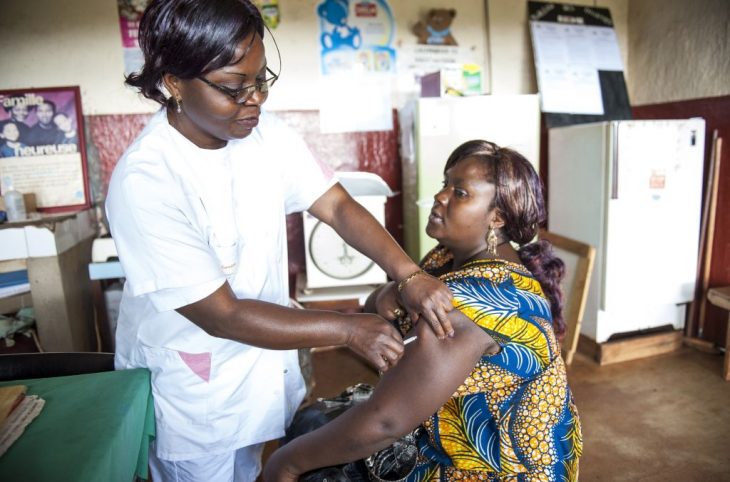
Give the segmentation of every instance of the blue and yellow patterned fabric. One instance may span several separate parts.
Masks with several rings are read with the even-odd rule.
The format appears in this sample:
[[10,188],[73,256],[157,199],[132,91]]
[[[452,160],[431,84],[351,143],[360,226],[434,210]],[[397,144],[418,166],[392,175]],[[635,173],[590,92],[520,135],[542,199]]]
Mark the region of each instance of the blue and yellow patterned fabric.
[[[578,479],[578,459],[583,448],[579,418],[567,382],[565,368],[552,327],[550,308],[539,283],[524,266],[502,260],[478,260],[466,264],[460,269],[439,276],[453,292],[455,306],[495,339],[502,348],[498,354],[482,357],[468,378],[458,388],[449,401],[424,423],[419,443],[419,464],[406,481],[455,480],[512,481],[573,481]],[[438,246],[424,260],[423,269],[434,272],[451,260],[450,252]]]

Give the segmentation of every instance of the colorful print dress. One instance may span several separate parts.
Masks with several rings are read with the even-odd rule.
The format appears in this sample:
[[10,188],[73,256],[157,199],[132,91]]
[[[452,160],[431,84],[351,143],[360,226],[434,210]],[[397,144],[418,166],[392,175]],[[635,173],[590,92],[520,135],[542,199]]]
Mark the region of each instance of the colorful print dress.
[[[447,403],[425,422],[419,440],[419,458],[417,467],[405,481],[457,480],[508,481],[575,481],[578,476],[578,459],[583,448],[579,418],[567,382],[565,368],[552,327],[550,308],[539,283],[523,265],[501,260],[478,260],[466,264],[460,269],[439,276],[453,292],[455,306],[493,337],[502,348],[498,354],[482,357],[468,378],[458,388]],[[450,253],[444,247],[437,247],[424,259],[423,268],[427,271],[436,271],[452,259]]]

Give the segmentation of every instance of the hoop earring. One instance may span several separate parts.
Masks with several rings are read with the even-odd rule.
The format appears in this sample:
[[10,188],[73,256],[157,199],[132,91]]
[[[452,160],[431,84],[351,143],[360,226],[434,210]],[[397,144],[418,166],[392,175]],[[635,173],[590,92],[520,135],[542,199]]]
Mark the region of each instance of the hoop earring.
[[498,237],[495,230],[493,226],[490,226],[489,230],[486,237],[487,247],[487,251],[489,255],[495,256],[497,255]]
[[176,111],[178,114],[182,113],[182,107],[181,109],[182,99],[180,98],[175,98],[176,107]]

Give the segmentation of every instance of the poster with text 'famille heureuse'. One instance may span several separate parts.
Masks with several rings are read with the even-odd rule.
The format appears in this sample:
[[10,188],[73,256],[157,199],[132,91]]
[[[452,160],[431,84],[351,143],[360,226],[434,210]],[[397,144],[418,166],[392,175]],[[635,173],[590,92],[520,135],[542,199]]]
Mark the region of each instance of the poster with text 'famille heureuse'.
[[38,211],[50,212],[82,209],[90,206],[79,87],[58,87],[57,88],[27,89],[0,91],[0,190],[0,194],[12,189],[24,194],[35,194]]

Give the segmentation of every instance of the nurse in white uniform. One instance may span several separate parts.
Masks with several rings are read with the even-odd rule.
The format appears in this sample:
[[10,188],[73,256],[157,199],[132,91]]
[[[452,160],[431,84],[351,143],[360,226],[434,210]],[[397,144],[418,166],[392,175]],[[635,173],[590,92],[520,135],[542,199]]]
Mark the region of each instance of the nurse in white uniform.
[[373,217],[321,169],[301,140],[290,129],[260,108],[279,73],[269,70],[263,44],[264,28],[259,11],[247,0],[153,0],[142,18],[139,33],[145,64],[140,72],[128,76],[127,83],[163,106],[119,161],[111,181],[105,209],[127,279],[121,304],[116,339],[116,368],[146,367],[151,371],[157,433],[150,461],[153,481],[253,481],[258,476],[263,442],[281,437],[305,393],[295,348],[345,344],[382,371],[396,363],[404,351],[398,332],[378,315],[289,309],[285,214],[305,210],[332,226],[348,243],[377,262],[402,288],[400,302],[413,316],[425,318],[441,338],[453,332],[446,313],[451,310],[451,295],[441,282],[422,273]]

